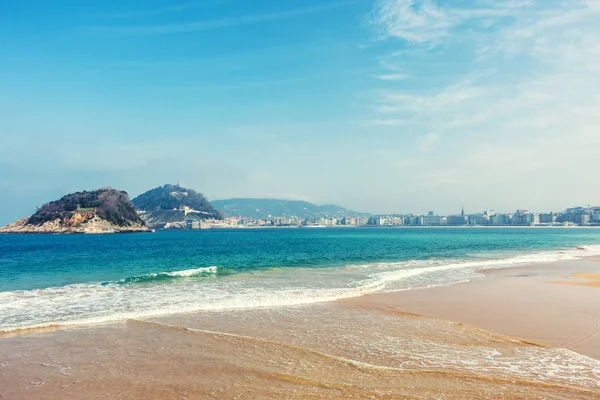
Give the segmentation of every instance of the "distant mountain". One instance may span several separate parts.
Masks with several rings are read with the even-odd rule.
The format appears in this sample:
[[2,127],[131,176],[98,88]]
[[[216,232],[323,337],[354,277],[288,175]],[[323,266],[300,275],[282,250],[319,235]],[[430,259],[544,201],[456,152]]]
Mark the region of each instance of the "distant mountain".
[[223,214],[214,207],[206,198],[203,194],[199,193],[192,189],[184,188],[178,185],[172,185],[168,184],[163,186],[152,189],[140,195],[132,200],[133,204],[140,212],[142,218],[149,226],[157,228],[174,227],[181,228],[186,226],[186,220],[196,221],[208,219],[223,219]]
[[64,196],[60,199],[43,205],[30,217],[21,219],[7,226],[0,229],[0,233],[105,233],[137,231],[149,231],[129,200],[127,192],[116,190],[108,187],[92,191],[78,192]]
[[255,219],[264,219],[270,216],[277,217],[296,217],[304,219],[306,218],[327,217],[348,217],[367,216],[370,214],[353,211],[334,205],[324,205],[320,206],[309,202],[292,200],[243,198],[234,198],[236,199],[218,200],[212,202],[214,207],[222,211],[227,217],[236,216],[240,216]]

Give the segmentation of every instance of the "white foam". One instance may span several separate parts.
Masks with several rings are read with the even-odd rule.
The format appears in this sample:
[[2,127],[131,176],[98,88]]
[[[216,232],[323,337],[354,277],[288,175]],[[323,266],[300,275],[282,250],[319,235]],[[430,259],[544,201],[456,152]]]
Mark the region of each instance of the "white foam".
[[[216,274],[219,267],[213,266],[208,267],[204,267],[193,269],[181,270],[177,271],[165,272],[151,273],[139,276],[126,278],[116,281],[120,283],[133,282],[137,280],[144,280],[144,278],[152,278],[169,276],[172,277],[190,277],[202,275],[207,274]],[[112,283],[111,281],[106,283]]]
[[[214,279],[176,279],[171,282],[151,285],[101,283],[70,285],[62,287],[0,293],[0,331],[55,325],[78,325],[206,310],[224,310],[298,305],[354,297],[379,291],[398,290],[454,283],[473,278],[477,270],[484,268],[497,268],[573,259],[600,253],[600,246],[589,246],[584,249],[571,249],[514,256],[501,259],[480,259],[468,261],[452,260],[413,260],[404,262],[355,265],[336,268],[280,268],[248,274],[239,273]],[[204,274],[215,274],[219,269],[214,266],[153,274],[147,276],[167,275],[174,277],[191,277]]]
[[465,261],[448,259],[438,260],[413,260],[402,262],[380,263],[376,263],[360,265],[350,265],[345,267],[352,269],[368,268],[386,266],[396,266],[400,268],[407,268],[435,266],[442,264],[445,269],[464,268],[474,267],[480,269],[487,268],[517,266],[533,264],[553,262],[576,259],[600,254],[600,245],[592,245],[588,246],[579,246],[576,248],[533,253],[521,255],[516,255],[511,257],[495,259],[481,259]]
[[208,273],[212,274],[216,274],[218,268],[215,266],[209,266],[211,267],[206,267],[177,271],[160,273],[170,276],[175,277],[190,277],[204,274]]

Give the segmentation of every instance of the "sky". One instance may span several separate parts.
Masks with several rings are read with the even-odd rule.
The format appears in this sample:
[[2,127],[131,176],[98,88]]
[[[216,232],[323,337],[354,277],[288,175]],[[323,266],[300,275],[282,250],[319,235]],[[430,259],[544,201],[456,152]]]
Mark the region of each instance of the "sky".
[[600,205],[600,24],[600,0],[256,0],[126,0],[78,1],[4,0],[0,7],[0,225],[33,213],[36,207],[70,192],[108,186],[128,191],[131,198],[161,184],[180,182],[205,194],[211,200],[235,197],[273,197],[342,205],[355,210],[377,213],[439,213],[474,212],[490,209],[505,213],[520,208],[554,212],[574,205]]

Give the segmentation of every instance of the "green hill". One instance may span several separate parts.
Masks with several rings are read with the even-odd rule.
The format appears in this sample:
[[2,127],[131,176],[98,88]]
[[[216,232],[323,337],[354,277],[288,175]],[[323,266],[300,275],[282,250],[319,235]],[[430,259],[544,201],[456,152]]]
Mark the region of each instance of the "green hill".
[[152,189],[136,197],[132,201],[137,210],[139,210],[142,217],[150,226],[162,228],[167,224],[173,224],[180,226],[185,226],[185,220],[223,219],[223,214],[214,207],[206,198],[203,194],[199,193],[192,189],[184,188],[178,185],[172,185],[168,184],[163,186]]
[[316,205],[312,203],[304,201],[273,199],[235,198],[236,199],[219,200],[213,201],[213,205],[227,216],[239,216],[256,219],[264,219],[270,216],[285,217],[311,218],[326,217],[345,217],[367,216],[370,214],[353,211],[334,205]]

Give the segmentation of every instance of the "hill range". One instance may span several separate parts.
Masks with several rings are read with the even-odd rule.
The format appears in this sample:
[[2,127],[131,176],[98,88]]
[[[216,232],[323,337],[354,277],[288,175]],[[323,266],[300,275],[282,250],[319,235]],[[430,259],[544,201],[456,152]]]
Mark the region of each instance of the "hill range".
[[353,211],[336,205],[317,205],[306,201],[257,198],[233,198],[235,199],[217,200],[212,202],[213,206],[224,213],[225,217],[245,217],[255,219],[263,219],[271,217],[277,217],[317,218],[322,217],[326,218],[333,217],[364,217],[371,214]]

